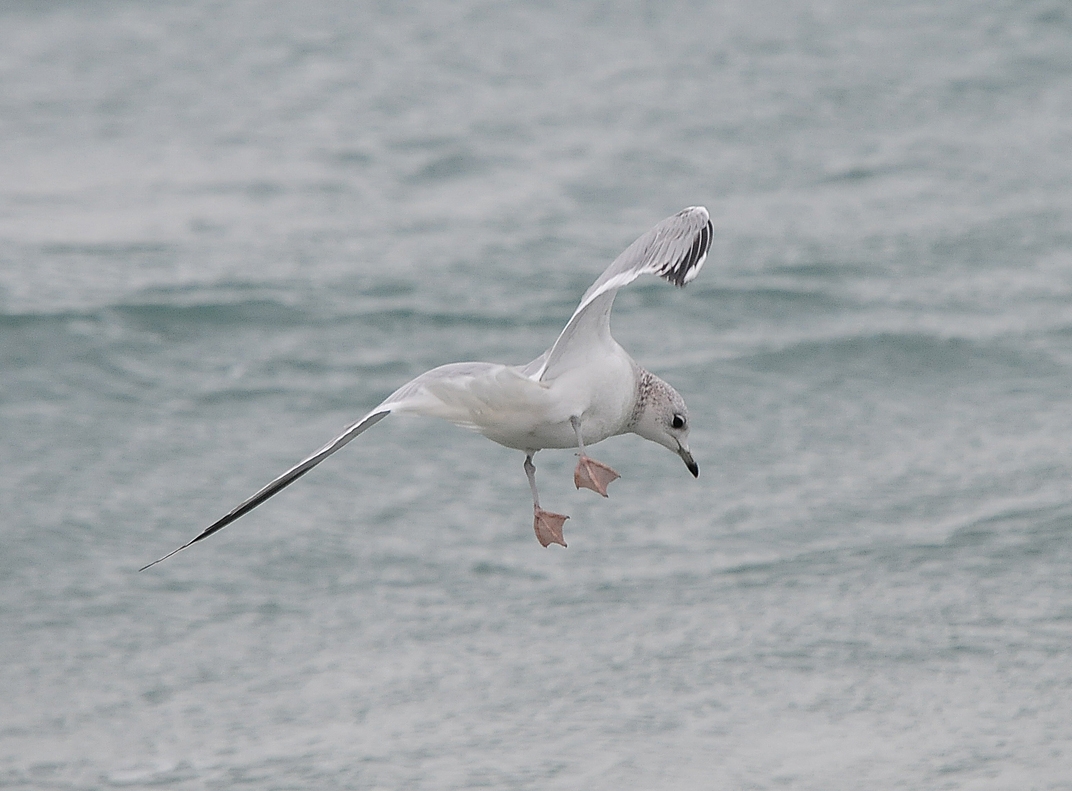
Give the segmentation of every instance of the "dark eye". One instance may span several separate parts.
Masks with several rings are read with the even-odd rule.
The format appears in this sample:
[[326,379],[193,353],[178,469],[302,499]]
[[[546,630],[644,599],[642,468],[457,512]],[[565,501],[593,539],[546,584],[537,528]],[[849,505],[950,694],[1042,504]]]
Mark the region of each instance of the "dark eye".
[[686,422],[684,417],[679,414],[675,414],[672,419],[671,426],[675,429],[680,429],[684,427]]

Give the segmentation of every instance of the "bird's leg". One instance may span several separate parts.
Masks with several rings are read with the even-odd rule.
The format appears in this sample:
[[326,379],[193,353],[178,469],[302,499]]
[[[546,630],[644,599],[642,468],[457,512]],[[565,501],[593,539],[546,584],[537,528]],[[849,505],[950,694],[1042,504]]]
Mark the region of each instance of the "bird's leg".
[[579,450],[579,461],[575,470],[574,481],[577,488],[588,488],[598,493],[607,498],[607,486],[621,476],[608,466],[587,456],[582,438],[579,419],[571,416],[570,421],[575,431]]
[[533,496],[534,508],[534,530],[537,538],[543,547],[547,547],[551,542],[567,547],[563,537],[562,528],[568,516],[550,512],[542,509],[539,504],[535,475],[536,469],[532,461],[535,451],[527,453],[524,467]]

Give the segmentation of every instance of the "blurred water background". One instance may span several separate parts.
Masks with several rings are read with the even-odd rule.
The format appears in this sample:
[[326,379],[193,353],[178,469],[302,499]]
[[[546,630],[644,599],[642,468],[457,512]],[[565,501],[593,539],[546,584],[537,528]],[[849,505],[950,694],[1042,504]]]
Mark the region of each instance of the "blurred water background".
[[[879,0],[675,2],[10,2],[0,4],[0,788],[527,789],[1072,789],[1072,12],[1064,0]],[[177,546],[425,368],[463,359],[524,363],[549,346],[590,281],[632,240],[662,218],[692,203],[709,206],[717,235],[705,271],[683,292],[649,278],[618,295],[614,334],[636,359],[674,384],[690,404],[698,481],[667,451],[631,436],[606,441],[594,455],[623,473],[609,500],[572,489],[570,452],[538,456],[544,505],[569,514],[567,551],[536,544],[521,454],[430,419],[390,419],[234,527],[140,575],[137,567]]]

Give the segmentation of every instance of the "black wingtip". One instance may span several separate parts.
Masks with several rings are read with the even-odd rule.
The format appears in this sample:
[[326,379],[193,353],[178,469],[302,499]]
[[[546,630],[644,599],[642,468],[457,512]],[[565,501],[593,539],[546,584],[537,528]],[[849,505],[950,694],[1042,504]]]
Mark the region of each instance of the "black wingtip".
[[166,555],[161,557],[142,567],[137,571],[142,572],[163,561],[168,559],[189,546],[191,544],[186,544],[174,550]]
[[713,236],[713,225],[709,219],[706,224],[697,234],[689,250],[678,263],[667,271],[664,276],[669,282],[678,287],[684,287],[690,278],[690,274],[702,264],[708,253]]

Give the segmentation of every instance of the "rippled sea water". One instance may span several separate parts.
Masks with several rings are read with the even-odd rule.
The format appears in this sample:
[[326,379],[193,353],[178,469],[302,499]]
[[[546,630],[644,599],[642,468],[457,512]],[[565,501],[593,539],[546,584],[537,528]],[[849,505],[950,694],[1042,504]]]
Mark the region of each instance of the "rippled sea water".
[[[26,2],[0,4],[0,788],[19,789],[462,789],[1072,788],[1072,10],[1061,0],[656,3]],[[618,295],[615,337],[689,401],[699,481],[665,450],[632,436],[608,440],[593,453],[623,473],[608,501],[573,489],[568,451],[538,456],[544,505],[569,514],[567,551],[536,544],[522,455],[436,421],[389,419],[232,528],[142,574],[138,567],[180,544],[422,370],[455,360],[529,361],[551,343],[590,281],[631,241],[663,217],[693,203],[709,207],[717,234],[705,271],[682,292],[650,278]]]

